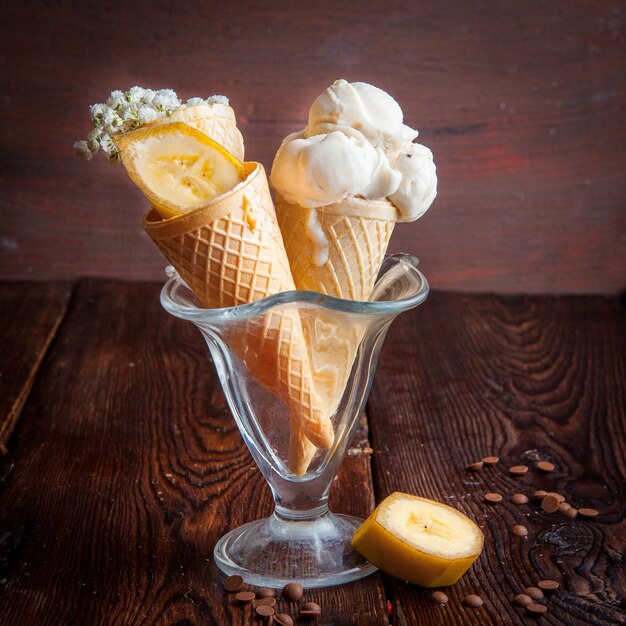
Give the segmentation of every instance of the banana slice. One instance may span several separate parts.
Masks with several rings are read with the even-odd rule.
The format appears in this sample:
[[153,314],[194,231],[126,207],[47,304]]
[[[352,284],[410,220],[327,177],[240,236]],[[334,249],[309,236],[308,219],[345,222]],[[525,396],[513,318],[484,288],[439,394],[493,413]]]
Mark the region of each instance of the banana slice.
[[174,122],[145,128],[116,136],[115,140],[122,161],[131,179],[143,193],[163,218],[169,218],[202,206],[214,198],[232,189],[246,177],[242,163],[220,145],[201,132],[181,122]]
[[451,586],[465,573],[482,551],[483,535],[477,525],[462,513],[444,504],[404,493],[396,492],[387,497],[375,510],[356,532],[351,545],[372,563],[388,574],[414,584],[426,587]]

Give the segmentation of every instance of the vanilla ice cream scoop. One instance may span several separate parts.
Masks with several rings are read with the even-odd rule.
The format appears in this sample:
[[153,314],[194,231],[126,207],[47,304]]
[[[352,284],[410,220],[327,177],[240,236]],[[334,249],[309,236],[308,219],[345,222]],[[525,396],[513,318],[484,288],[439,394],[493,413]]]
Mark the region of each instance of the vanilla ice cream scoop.
[[348,198],[359,197],[368,200],[389,200],[398,210],[398,221],[412,221],[420,217],[430,206],[436,195],[437,177],[431,151],[424,146],[412,143],[419,133],[405,125],[401,108],[391,96],[382,90],[366,83],[338,80],[315,99],[310,109],[306,128],[285,138],[276,155],[270,177],[271,184],[287,202],[311,209],[338,203]]

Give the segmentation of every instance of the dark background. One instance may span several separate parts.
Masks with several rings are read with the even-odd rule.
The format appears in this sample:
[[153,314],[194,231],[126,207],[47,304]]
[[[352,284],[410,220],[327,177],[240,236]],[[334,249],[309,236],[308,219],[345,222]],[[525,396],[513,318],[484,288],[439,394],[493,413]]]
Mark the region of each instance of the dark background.
[[161,280],[165,263],[139,226],[147,203],[122,171],[98,158],[87,164],[73,155],[72,144],[90,131],[88,105],[104,100],[112,89],[173,87],[182,98],[220,93],[229,96],[246,142],[247,159],[259,160],[268,168],[284,135],[303,127],[310,102],[336,78],[370,82],[388,91],[403,107],[406,123],[420,130],[419,141],[433,149],[439,177],[439,196],[426,216],[411,225],[398,225],[390,248],[415,253],[434,288],[473,291],[556,293],[615,293],[626,287],[626,41],[625,36],[626,2],[590,1],[467,2],[463,0],[432,2],[323,2],[16,2],[4,7],[0,35],[0,278],[62,279],[88,275]]

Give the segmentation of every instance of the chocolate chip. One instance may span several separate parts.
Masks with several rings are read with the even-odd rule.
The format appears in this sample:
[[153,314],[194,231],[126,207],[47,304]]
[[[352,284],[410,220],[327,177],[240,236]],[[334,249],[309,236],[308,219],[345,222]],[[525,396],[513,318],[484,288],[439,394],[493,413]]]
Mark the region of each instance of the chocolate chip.
[[520,537],[524,537],[528,535],[528,530],[525,526],[521,525],[514,525],[512,529],[512,533],[516,536]]
[[502,495],[501,495],[497,493],[493,493],[489,492],[491,493],[486,493],[484,494],[484,498],[487,502],[492,503],[498,503],[502,501]]
[[546,494],[554,497],[558,499],[559,503],[563,502],[567,499],[564,496],[556,492],[549,492]]
[[268,598],[264,598],[257,600],[256,605],[257,606],[269,606],[274,607],[276,604],[276,599],[272,597],[266,597]]
[[236,595],[235,597],[237,601],[244,603],[248,603],[252,601],[255,597],[255,593],[250,591],[239,591]]
[[533,603],[533,599],[529,596],[525,594],[519,594],[514,597],[513,602],[514,604],[518,606],[523,607],[527,606]]
[[294,622],[291,616],[284,613],[273,616],[275,626],[293,626]]
[[436,591],[432,593],[430,597],[432,602],[433,602],[437,604],[443,605],[448,603],[448,597],[444,592],[438,591]]
[[469,607],[473,608],[477,608],[483,605],[483,599],[478,596],[474,594],[467,594],[463,599],[463,604]]
[[548,608],[544,605],[536,603],[532,603],[534,604],[530,604],[525,607],[528,612],[535,614],[543,614],[547,612]]
[[596,517],[599,513],[598,511],[592,508],[580,508],[579,510],[578,508],[578,513],[582,516],[591,518]]
[[533,498],[539,500],[541,500],[549,494],[546,491],[542,490],[538,490],[533,493]]
[[537,586],[544,591],[554,591],[558,589],[560,585],[557,581],[551,580],[542,580],[537,583]]
[[483,457],[482,462],[486,465],[494,465],[498,463],[499,462],[499,458],[500,457],[494,456]]
[[242,587],[244,582],[242,577],[238,575],[233,575],[226,578],[223,584],[224,588],[229,592],[234,592],[239,591]]
[[508,471],[512,474],[515,475],[523,475],[527,473],[529,469],[527,466],[519,465],[518,466],[514,466],[510,467]]
[[298,583],[289,583],[283,587],[282,591],[282,595],[283,599],[289,602],[294,603],[298,601],[302,597],[303,593],[303,587]]
[[553,513],[557,511],[559,507],[560,502],[555,496],[551,495],[546,495],[541,502],[541,506],[544,511],[548,513]]
[[529,499],[525,494],[519,493],[515,493],[511,498],[511,502],[514,504],[519,505],[528,503]]
[[256,597],[259,599],[270,598],[270,597],[275,598],[277,594],[275,589],[269,588],[260,588],[256,593]]
[[543,592],[537,587],[528,587],[524,589],[523,593],[530,597],[535,601],[537,601],[543,598],[544,596]]
[[569,518],[574,518],[578,516],[578,510],[572,507],[573,508],[567,509],[564,513],[564,515]]
[[561,502],[559,505],[558,510],[560,513],[564,513],[573,507],[568,503],[566,502]]
[[469,464],[466,469],[472,471],[478,471],[482,469],[483,467],[483,461],[480,461]]
[[272,607],[264,605],[260,605],[262,606],[257,606],[255,609],[255,613],[260,617],[273,616],[275,613],[275,609]]
[[311,619],[321,616],[321,607],[317,603],[313,602],[307,602],[302,605],[300,612],[300,617]]
[[546,461],[541,461],[537,463],[537,468],[544,472],[551,472],[555,470],[555,466],[553,463]]

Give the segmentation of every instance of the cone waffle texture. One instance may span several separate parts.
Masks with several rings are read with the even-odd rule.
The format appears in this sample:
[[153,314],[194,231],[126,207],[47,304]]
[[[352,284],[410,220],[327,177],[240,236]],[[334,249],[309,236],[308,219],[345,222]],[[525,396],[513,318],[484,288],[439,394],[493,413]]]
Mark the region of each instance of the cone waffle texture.
[[174,122],[182,122],[203,133],[225,148],[241,162],[244,158],[244,144],[242,135],[236,125],[236,120],[234,112],[231,107],[220,103],[215,103],[210,105],[205,104],[182,108],[175,111],[168,117],[158,119],[152,124],[157,125]]
[[[368,300],[383,260],[397,217],[397,210],[388,200],[376,201],[353,198],[315,209],[310,209],[288,203],[277,194],[277,214],[294,280],[297,289],[314,291],[345,299],[360,301]],[[325,401],[327,413],[331,415],[335,412],[342,397],[364,330],[357,323],[341,324],[330,313],[318,315],[315,319],[303,319],[303,327],[310,349],[316,388]],[[312,210],[316,212],[314,216],[328,242],[328,260],[321,266],[316,265],[315,243],[308,236]]]
[[[230,307],[259,300],[274,294],[295,289],[263,168],[258,163],[245,163],[247,178],[233,190],[220,196],[209,204],[174,218],[161,221],[153,210],[144,219],[144,229],[193,291],[205,307]],[[250,318],[244,333],[239,325],[227,339],[231,348],[245,363],[251,376],[282,398],[288,406],[291,416],[289,461],[290,469],[299,475],[304,473],[316,447],[329,448],[334,438],[333,427],[315,390],[307,347],[298,311],[292,308],[268,311],[263,318]]]

